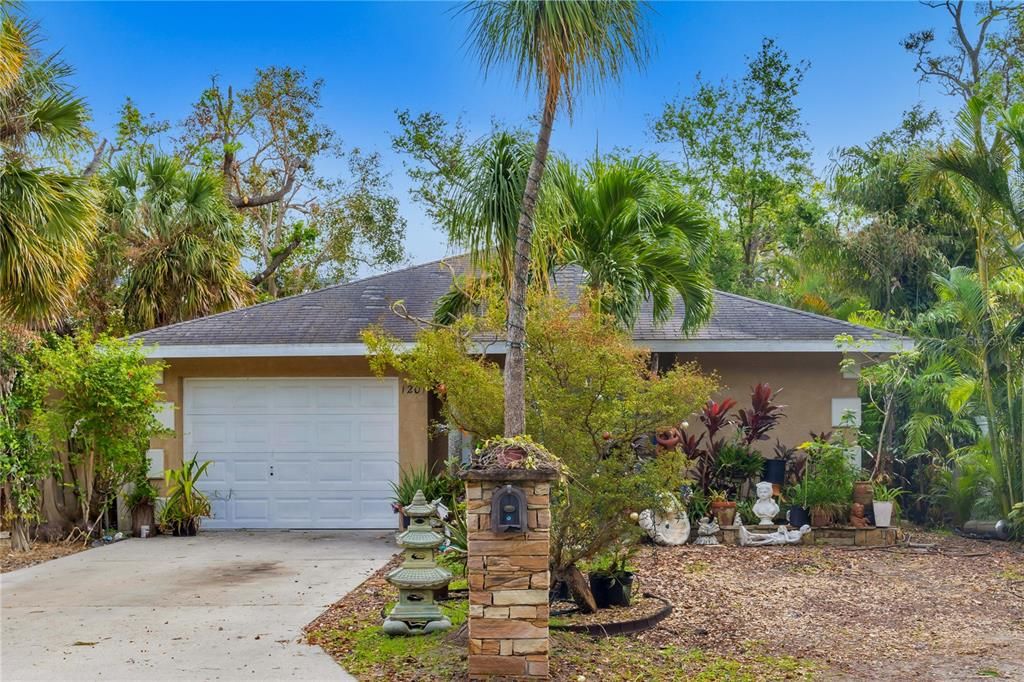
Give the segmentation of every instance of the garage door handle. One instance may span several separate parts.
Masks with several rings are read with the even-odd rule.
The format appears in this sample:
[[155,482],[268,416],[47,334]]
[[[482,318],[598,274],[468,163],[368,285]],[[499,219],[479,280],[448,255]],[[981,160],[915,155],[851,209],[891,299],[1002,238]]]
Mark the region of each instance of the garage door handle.
[[270,468],[270,470],[269,474],[271,477],[274,476],[274,471],[273,464],[271,464],[269,468]]

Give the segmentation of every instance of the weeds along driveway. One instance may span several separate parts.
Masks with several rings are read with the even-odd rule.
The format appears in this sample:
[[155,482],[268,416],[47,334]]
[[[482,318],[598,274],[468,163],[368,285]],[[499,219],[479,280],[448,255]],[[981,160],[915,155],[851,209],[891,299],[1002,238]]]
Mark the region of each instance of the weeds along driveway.
[[224,531],[203,533],[195,538],[160,537],[128,540],[9,573],[0,577],[2,659],[0,677],[6,682],[18,680],[328,680],[349,679],[324,651],[302,643],[301,628],[387,561],[396,550],[390,531]]

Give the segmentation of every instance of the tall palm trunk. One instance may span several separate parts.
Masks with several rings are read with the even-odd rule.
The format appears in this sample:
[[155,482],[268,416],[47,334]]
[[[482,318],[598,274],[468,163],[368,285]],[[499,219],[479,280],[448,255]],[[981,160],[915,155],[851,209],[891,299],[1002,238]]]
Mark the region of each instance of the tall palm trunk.
[[507,332],[508,337],[504,372],[504,436],[516,436],[524,433],[526,429],[525,408],[525,382],[526,298],[531,262],[531,240],[533,232],[533,217],[547,158],[554,119],[559,97],[559,81],[549,81],[535,150],[525,187],[517,230],[512,278],[509,289]]

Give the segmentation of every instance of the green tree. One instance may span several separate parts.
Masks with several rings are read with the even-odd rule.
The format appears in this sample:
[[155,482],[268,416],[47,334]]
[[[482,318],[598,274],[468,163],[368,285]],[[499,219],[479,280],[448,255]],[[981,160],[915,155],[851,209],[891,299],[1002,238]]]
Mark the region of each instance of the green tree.
[[[351,277],[359,265],[377,267],[393,265],[405,258],[402,243],[406,227],[379,155],[356,148],[344,150],[338,135],[320,116],[323,79],[310,80],[302,69],[275,66],[258,70],[251,86],[241,89],[222,85],[216,77],[202,94],[180,130],[178,154],[187,166],[195,166],[221,174],[228,202],[243,215],[246,240],[245,256],[257,266],[250,282],[273,296],[293,294]],[[331,164],[343,164],[347,172],[327,175],[319,167]],[[127,129],[138,137],[139,125]],[[149,123],[139,118],[143,133]]]
[[671,174],[663,164],[648,156],[622,160],[593,159],[582,169],[567,161],[557,161],[550,171],[550,188],[540,222],[550,221],[558,226],[559,262],[579,265],[585,273],[585,283],[593,292],[595,301],[609,311],[625,327],[632,328],[645,301],[651,300],[655,322],[664,322],[673,312],[673,299],[677,294],[685,304],[684,331],[708,321],[712,306],[712,291],[706,269],[710,228],[706,215],[674,187]]
[[30,372],[36,359],[29,340],[23,332],[0,329],[0,365],[4,370],[0,375],[0,478],[5,504],[2,513],[11,530],[11,548],[17,552],[31,550],[30,526],[40,520],[41,481],[54,472],[55,463],[50,450],[36,438],[29,427],[28,421],[32,409],[41,401],[38,392],[32,384],[24,379],[26,370]]
[[140,343],[129,343],[108,337],[94,337],[86,332],[73,337],[63,337],[39,351],[38,367],[26,377],[34,393],[43,398],[32,411],[31,428],[36,437],[66,462],[71,479],[63,482],[73,489],[87,536],[91,535],[125,483],[136,477],[151,438],[166,431],[156,419],[161,393],[154,381],[163,366],[148,361]]
[[949,95],[961,98],[965,103],[975,96],[987,96],[1005,105],[1019,100],[1024,91],[1024,14],[1018,4],[989,1],[966,3],[962,0],[944,0],[925,3],[935,9],[943,9],[950,17],[949,39],[945,48],[936,46],[936,30],[926,29],[911,33],[901,42],[901,46],[916,57],[915,71],[920,73],[921,82],[936,82]]
[[761,271],[765,258],[773,254],[790,207],[810,183],[806,135],[796,99],[808,65],[804,62],[792,63],[787,54],[770,39],[764,40],[758,53],[747,61],[747,72],[741,81],[716,85],[698,79],[693,95],[666,104],[660,117],[652,125],[657,142],[678,145],[684,181],[697,198],[710,204],[724,228],[723,241],[734,240],[741,246],[739,283],[718,280],[717,284],[749,290],[763,275]]
[[240,234],[237,215],[225,201],[219,177],[206,171],[188,172],[175,158],[158,156],[139,163],[129,159],[121,160],[102,178],[105,191],[105,219],[108,232],[120,238],[126,264],[119,296],[128,328],[132,330],[148,329],[237,307],[251,301],[251,287],[240,266]]
[[963,208],[945,188],[937,185],[925,193],[915,180],[913,170],[927,154],[934,152],[938,146],[939,119],[938,114],[916,107],[904,114],[900,127],[877,136],[866,144],[843,148],[835,155],[829,171],[831,196],[840,208],[839,233],[826,253],[835,257],[830,268],[841,279],[840,286],[852,294],[864,297],[872,308],[899,316],[911,316],[928,308],[935,300],[930,274],[960,265],[974,267],[973,233]]
[[37,25],[15,15],[8,4],[0,5],[0,189],[0,315],[19,322],[36,325],[51,323],[68,311],[75,293],[87,273],[88,249],[95,230],[95,197],[84,177],[57,168],[67,156],[80,149],[87,136],[87,108],[67,82],[72,69],[56,55],[41,54]]
[[[677,365],[660,374],[649,370],[650,352],[637,348],[614,318],[585,303],[574,305],[536,290],[531,291],[527,359],[531,368],[526,381],[527,415],[534,437],[559,456],[567,479],[552,491],[551,565],[556,575],[579,587],[585,604],[588,591],[576,565],[603,553],[639,531],[629,512],[665,508],[666,496],[682,484],[688,463],[680,452],[669,451],[652,458],[639,457],[632,444],[667,424],[677,424],[693,413],[716,388],[714,380],[688,365]],[[500,401],[503,379],[500,365],[474,350],[479,338],[497,335],[504,329],[503,295],[495,289],[483,316],[464,315],[452,326],[422,330],[413,349],[399,353],[397,342],[376,328],[363,334],[371,352],[375,371],[396,368],[416,387],[440,392],[445,419],[484,441],[502,432],[504,418]]]
[[534,214],[548,153],[553,124],[560,104],[570,113],[580,90],[599,87],[606,79],[617,79],[629,64],[644,65],[648,54],[644,36],[643,5],[627,0],[553,2],[542,0],[519,1],[513,0],[490,1],[476,0],[466,6],[472,21],[470,40],[477,52],[486,75],[499,65],[510,65],[514,70],[516,79],[528,89],[537,88],[543,100],[536,146],[523,194],[517,229],[513,271],[509,292],[505,378],[505,435],[512,436],[523,433],[526,427],[524,346],[526,330],[526,295],[530,269]]

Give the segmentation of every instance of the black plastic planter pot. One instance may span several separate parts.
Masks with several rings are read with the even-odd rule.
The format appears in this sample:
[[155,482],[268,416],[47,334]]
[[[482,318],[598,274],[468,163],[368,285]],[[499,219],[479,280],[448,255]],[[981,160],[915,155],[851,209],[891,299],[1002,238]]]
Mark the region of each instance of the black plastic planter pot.
[[811,525],[809,512],[804,508],[797,506],[791,506],[787,513],[787,518],[789,525],[798,528],[804,525]]
[[785,479],[785,468],[786,464],[785,460],[777,459],[766,459],[764,462],[763,474],[764,480],[774,484],[783,484]]
[[198,520],[194,519],[188,519],[190,520],[175,522],[172,526],[172,535],[179,537],[191,537],[197,534],[199,526]]
[[607,608],[613,606],[629,606],[631,602],[631,593],[634,576],[630,571],[614,575],[602,574],[589,574],[589,581],[591,590],[598,608]]

